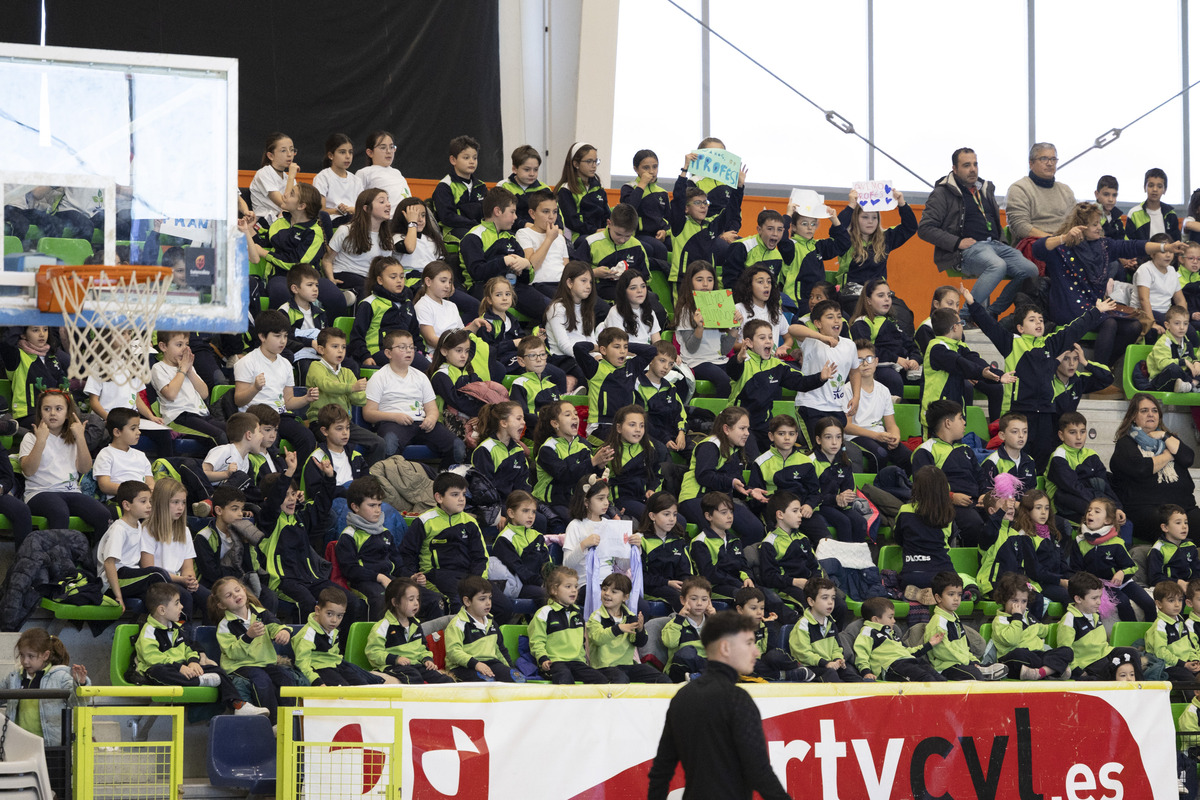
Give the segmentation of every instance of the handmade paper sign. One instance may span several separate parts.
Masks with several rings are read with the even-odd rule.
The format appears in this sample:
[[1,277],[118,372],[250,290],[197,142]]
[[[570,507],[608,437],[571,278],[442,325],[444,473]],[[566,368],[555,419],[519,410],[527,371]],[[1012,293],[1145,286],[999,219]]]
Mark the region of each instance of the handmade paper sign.
[[727,150],[712,148],[692,150],[697,157],[688,167],[689,173],[698,178],[711,178],[721,183],[733,186],[737,185],[743,159]]
[[599,527],[600,542],[597,546],[596,553],[602,564],[606,564],[618,571],[626,571],[629,566],[629,538],[632,534],[632,522],[627,520],[602,520]]
[[788,206],[788,213],[794,212],[807,217],[819,219],[829,218],[830,214],[825,204],[824,196],[810,189],[793,188],[790,194]]
[[868,211],[885,211],[897,208],[897,204],[893,196],[894,186],[891,180],[868,181],[855,182],[852,187],[857,193],[857,202],[860,207]]
[[696,308],[702,314],[705,328],[732,328],[734,324],[735,304],[732,298],[732,290],[715,290],[709,291],[693,292]]

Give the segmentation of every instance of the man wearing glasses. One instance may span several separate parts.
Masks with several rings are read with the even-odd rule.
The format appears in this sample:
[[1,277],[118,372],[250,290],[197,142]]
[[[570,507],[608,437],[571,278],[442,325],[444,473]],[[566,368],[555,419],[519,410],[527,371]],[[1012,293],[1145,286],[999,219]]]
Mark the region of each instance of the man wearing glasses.
[[[1055,179],[1058,160],[1055,146],[1050,143],[1037,143],[1032,146],[1029,156],[1030,172],[1009,187],[1006,200],[1007,220],[1014,241],[1018,250],[1029,258],[1033,240],[1049,237],[1058,229],[1076,202],[1071,187]],[[1044,270],[1044,265],[1039,264],[1039,269]]]
[[[1023,281],[1038,274],[1038,268],[1016,249],[1006,243],[996,201],[994,183],[979,179],[978,158],[971,148],[961,148],[952,153],[952,171],[938,182],[929,196],[918,229],[918,237],[935,245],[934,261],[940,271],[960,270],[965,277],[977,278],[973,292],[993,317],[997,317],[1012,305]],[[989,305],[990,295],[1005,278],[1010,282],[996,300]],[[966,307],[961,311],[963,322],[967,324]],[[1012,221],[1010,196],[1010,226]]]

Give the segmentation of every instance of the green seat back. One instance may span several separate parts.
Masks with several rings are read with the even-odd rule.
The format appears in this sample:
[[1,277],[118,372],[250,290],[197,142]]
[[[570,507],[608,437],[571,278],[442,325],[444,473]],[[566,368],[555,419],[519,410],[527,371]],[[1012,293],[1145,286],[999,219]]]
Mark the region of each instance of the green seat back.
[[57,258],[67,265],[81,265],[93,255],[93,249],[90,243],[80,239],[45,237],[38,241],[37,251]]
[[358,666],[368,670],[372,668],[365,654],[365,644],[370,631],[375,622],[357,622],[351,625],[346,640],[344,655],[344,659]]
[[921,436],[920,411],[919,405],[915,404],[902,403],[894,406],[894,419],[900,431],[901,438],[906,439],[916,436]]
[[334,320],[334,326],[345,333],[348,338],[353,327],[354,317],[339,317]]
[[518,657],[518,641],[520,636],[527,635],[527,625],[503,625],[499,627],[503,644],[510,657],[511,661],[515,664]]
[[1114,624],[1111,633],[1111,644],[1115,647],[1132,647],[1137,640],[1143,639],[1152,624],[1151,622],[1120,621]]

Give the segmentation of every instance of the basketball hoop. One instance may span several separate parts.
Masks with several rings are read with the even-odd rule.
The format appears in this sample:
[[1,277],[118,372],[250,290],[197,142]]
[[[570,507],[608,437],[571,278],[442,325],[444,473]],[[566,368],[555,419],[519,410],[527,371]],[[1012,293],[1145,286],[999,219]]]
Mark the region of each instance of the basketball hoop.
[[170,288],[173,272],[169,267],[136,265],[104,266],[73,266],[51,265],[41,267],[37,276],[37,302],[39,311],[46,313],[61,312],[67,332],[67,348],[70,355],[68,379],[83,379],[93,377],[101,381],[132,381],[147,383],[150,377],[152,344],[151,339],[159,312]]

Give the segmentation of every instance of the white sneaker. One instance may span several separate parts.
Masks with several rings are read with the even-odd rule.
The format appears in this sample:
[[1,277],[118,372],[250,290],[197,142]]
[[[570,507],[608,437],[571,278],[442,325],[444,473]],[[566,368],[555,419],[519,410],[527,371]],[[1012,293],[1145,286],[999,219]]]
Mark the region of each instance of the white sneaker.
[[980,670],[983,675],[985,680],[1001,680],[1008,676],[1008,670],[1007,666],[1001,663],[996,663],[989,665],[980,665]]
[[206,673],[199,676],[198,680],[200,686],[214,688],[220,686],[220,675],[213,673]]
[[1200,381],[1197,381],[1193,383],[1193,387],[1192,391],[1198,393],[1200,393]]
[[1027,666],[1022,666],[1020,669],[1020,680],[1027,681],[1038,680],[1042,677],[1040,671]]
[[1176,379],[1174,386],[1174,393],[1188,393],[1193,392],[1193,384],[1182,379]]
[[234,711],[234,715],[241,716],[254,716],[269,715],[269,710],[255,705],[245,701],[242,706]]

